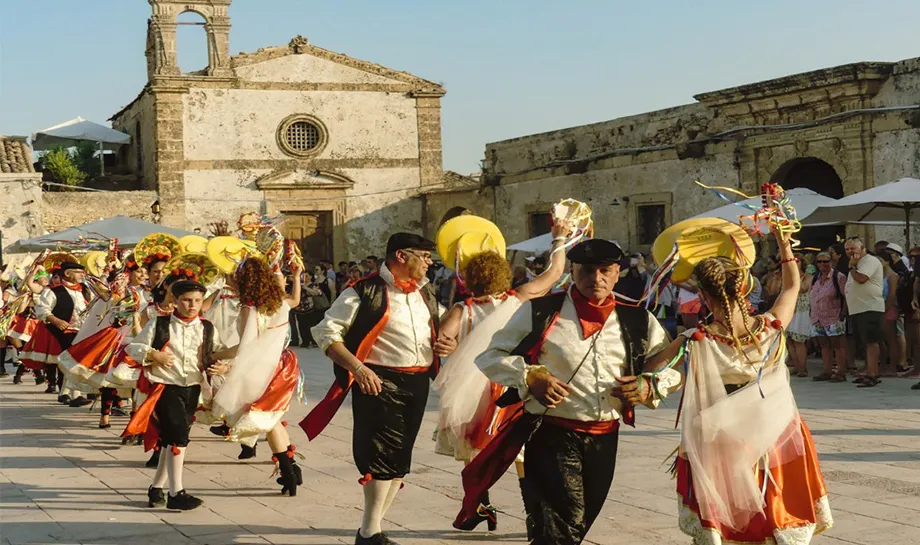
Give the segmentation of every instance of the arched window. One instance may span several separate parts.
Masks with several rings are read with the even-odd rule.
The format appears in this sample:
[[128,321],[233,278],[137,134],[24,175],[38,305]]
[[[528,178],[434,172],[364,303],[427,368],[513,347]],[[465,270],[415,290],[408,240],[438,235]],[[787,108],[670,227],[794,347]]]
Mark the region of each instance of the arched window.
[[209,46],[205,27],[206,19],[199,13],[192,11],[185,11],[177,16],[176,39],[176,57],[178,66],[181,73],[185,74],[203,71],[209,67]]

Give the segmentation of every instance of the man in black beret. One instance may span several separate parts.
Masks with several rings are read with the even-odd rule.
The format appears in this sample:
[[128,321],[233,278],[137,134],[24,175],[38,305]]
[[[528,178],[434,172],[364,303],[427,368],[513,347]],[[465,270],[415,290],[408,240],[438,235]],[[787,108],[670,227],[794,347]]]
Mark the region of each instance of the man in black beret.
[[456,346],[456,340],[436,341],[441,311],[426,275],[435,247],[433,242],[416,234],[396,233],[387,240],[385,263],[378,272],[362,279],[343,291],[326,313],[323,321],[311,329],[314,339],[335,365],[336,381],[326,396],[300,424],[310,440],[321,434],[351,389],[353,397],[353,456],[364,487],[364,516],[355,539],[357,545],[383,545],[393,543],[382,531],[381,522],[410,470],[412,450],[423,418],[429,390],[429,381],[437,374],[438,358],[450,354]]
[[77,262],[63,262],[59,268],[62,279],[61,284],[43,291],[35,306],[36,317],[46,326],[50,343],[35,343],[46,345],[33,352],[31,359],[36,360],[44,358],[46,374],[48,378],[46,393],[54,393],[56,386],[61,388],[57,401],[74,407],[81,407],[91,402],[78,390],[70,379],[66,380],[63,372],[58,366],[60,354],[71,346],[84,321],[91,296],[83,284],[86,275],[84,267]]
[[620,377],[634,376],[642,369],[645,358],[667,347],[669,338],[654,316],[643,308],[616,302],[613,291],[619,277],[622,251],[615,242],[593,238],[575,245],[567,255],[573,266],[573,284],[567,291],[527,301],[494,336],[490,346],[475,362],[491,381],[516,389],[524,400],[524,414],[482,451],[464,471],[465,503],[458,520],[474,509],[483,487],[488,488],[508,469],[495,461],[510,462],[525,443],[525,473],[532,482],[542,508],[534,514],[532,545],[574,545],[582,542],[601,509],[613,480],[620,418],[632,426],[634,419],[633,407],[613,395]]

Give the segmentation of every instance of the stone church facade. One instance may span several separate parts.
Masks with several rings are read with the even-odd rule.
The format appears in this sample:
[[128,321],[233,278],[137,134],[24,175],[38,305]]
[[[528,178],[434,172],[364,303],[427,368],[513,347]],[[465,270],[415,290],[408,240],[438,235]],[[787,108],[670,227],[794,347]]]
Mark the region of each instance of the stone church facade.
[[[286,235],[301,241],[307,258],[355,259],[382,252],[387,236],[395,230],[420,230],[423,213],[419,192],[444,185],[441,158],[440,100],[446,91],[437,83],[314,46],[299,35],[288,44],[233,56],[229,55],[230,0],[149,0],[154,13],[148,23],[147,51],[148,82],[137,98],[110,119],[114,128],[133,135],[119,159],[141,178],[145,189],[157,191],[164,225],[207,231],[207,224],[220,219],[235,223],[241,212],[256,210],[269,215],[284,215]],[[208,45],[209,67],[195,73],[179,73],[176,55],[176,16],[189,10],[202,16]]]
[[[664,227],[723,204],[718,198],[693,183],[696,179],[708,185],[729,186],[756,195],[761,184],[772,179],[787,188],[804,187],[837,199],[905,176],[920,178],[920,57],[893,63],[867,62],[840,66],[697,95],[696,103],[639,115],[486,144],[481,187],[440,197],[437,193],[427,196],[433,206],[466,208],[495,219],[510,244],[549,231],[547,212],[553,202],[569,197],[587,202],[594,210],[598,236],[625,241],[635,250],[645,251]],[[904,241],[903,229],[890,227],[860,228],[850,227],[846,230],[878,240]],[[824,246],[843,233],[835,228],[812,228],[803,233],[803,242]],[[427,228],[436,229],[434,217]]]

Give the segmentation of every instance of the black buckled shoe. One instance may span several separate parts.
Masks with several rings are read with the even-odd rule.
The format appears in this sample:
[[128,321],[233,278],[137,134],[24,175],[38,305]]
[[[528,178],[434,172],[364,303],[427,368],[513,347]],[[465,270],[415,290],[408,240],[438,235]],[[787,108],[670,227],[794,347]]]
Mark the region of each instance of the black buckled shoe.
[[216,426],[209,427],[209,431],[213,434],[220,437],[225,437],[229,436],[230,432],[230,428],[226,423]]
[[241,445],[241,450],[238,456],[238,460],[243,460],[252,458],[256,456],[257,445],[250,447],[247,445]]
[[148,507],[154,508],[155,507],[162,507],[166,505],[166,497],[163,488],[155,488],[151,486],[148,489]]
[[185,490],[181,490],[174,496],[169,494],[168,496],[166,505],[167,509],[184,511],[191,510],[201,506],[203,504],[203,500],[187,494]]
[[483,522],[487,522],[488,531],[495,531],[497,528],[497,510],[493,507],[480,504],[477,510],[477,513],[458,524],[454,523],[453,527],[459,530],[466,531],[473,531],[477,526]]
[[398,545],[398,543],[388,538],[385,533],[381,532],[374,535],[368,538],[362,537],[359,530],[356,534],[355,545]]
[[58,396],[58,402],[62,404],[67,405],[69,406],[72,400],[70,396],[65,394],[63,394]]
[[92,403],[89,399],[83,396],[76,397],[78,398],[72,399],[69,403],[69,407],[73,408],[77,408],[82,407],[88,405]]

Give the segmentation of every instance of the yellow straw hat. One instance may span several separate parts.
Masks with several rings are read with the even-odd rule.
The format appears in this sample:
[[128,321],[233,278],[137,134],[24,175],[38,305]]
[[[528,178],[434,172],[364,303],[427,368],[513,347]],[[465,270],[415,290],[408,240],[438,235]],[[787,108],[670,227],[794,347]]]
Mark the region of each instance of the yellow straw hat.
[[167,274],[171,274],[175,271],[179,271],[188,270],[196,277],[198,282],[206,286],[210,284],[217,278],[221,271],[208,256],[202,253],[186,253],[173,257],[167,264],[165,270]]
[[180,238],[179,241],[183,253],[194,253],[205,254],[208,241],[209,240],[202,236],[192,234],[190,235],[186,235]]
[[227,236],[211,238],[208,242],[206,251],[207,255],[217,268],[226,274],[232,274],[240,262],[246,257],[254,257],[263,258],[260,252],[247,244],[242,240],[235,237]]
[[159,254],[164,256],[167,261],[178,254],[182,253],[182,247],[178,238],[172,235],[164,233],[152,233],[141,239],[135,247],[134,252],[135,261],[142,264],[148,256]]
[[94,250],[88,252],[82,256],[80,262],[91,276],[102,277],[105,273],[106,263],[108,255],[106,251]]
[[442,225],[437,234],[436,241],[438,253],[444,260],[445,265],[463,274],[470,259],[476,255],[485,251],[494,251],[504,258],[506,250],[505,239],[497,226],[487,219],[472,215],[462,215],[449,220]]
[[754,244],[749,235],[738,225],[719,218],[697,218],[683,221],[673,225],[660,234],[653,244],[652,253],[655,260],[661,267],[677,245],[677,259],[670,279],[675,282],[683,282],[692,276],[695,266],[705,258],[720,256],[727,257],[746,268],[752,265],[756,256]]
[[59,268],[62,263],[67,262],[79,263],[79,260],[71,254],[67,252],[51,252],[45,259],[42,264],[49,273],[53,274],[55,269]]

